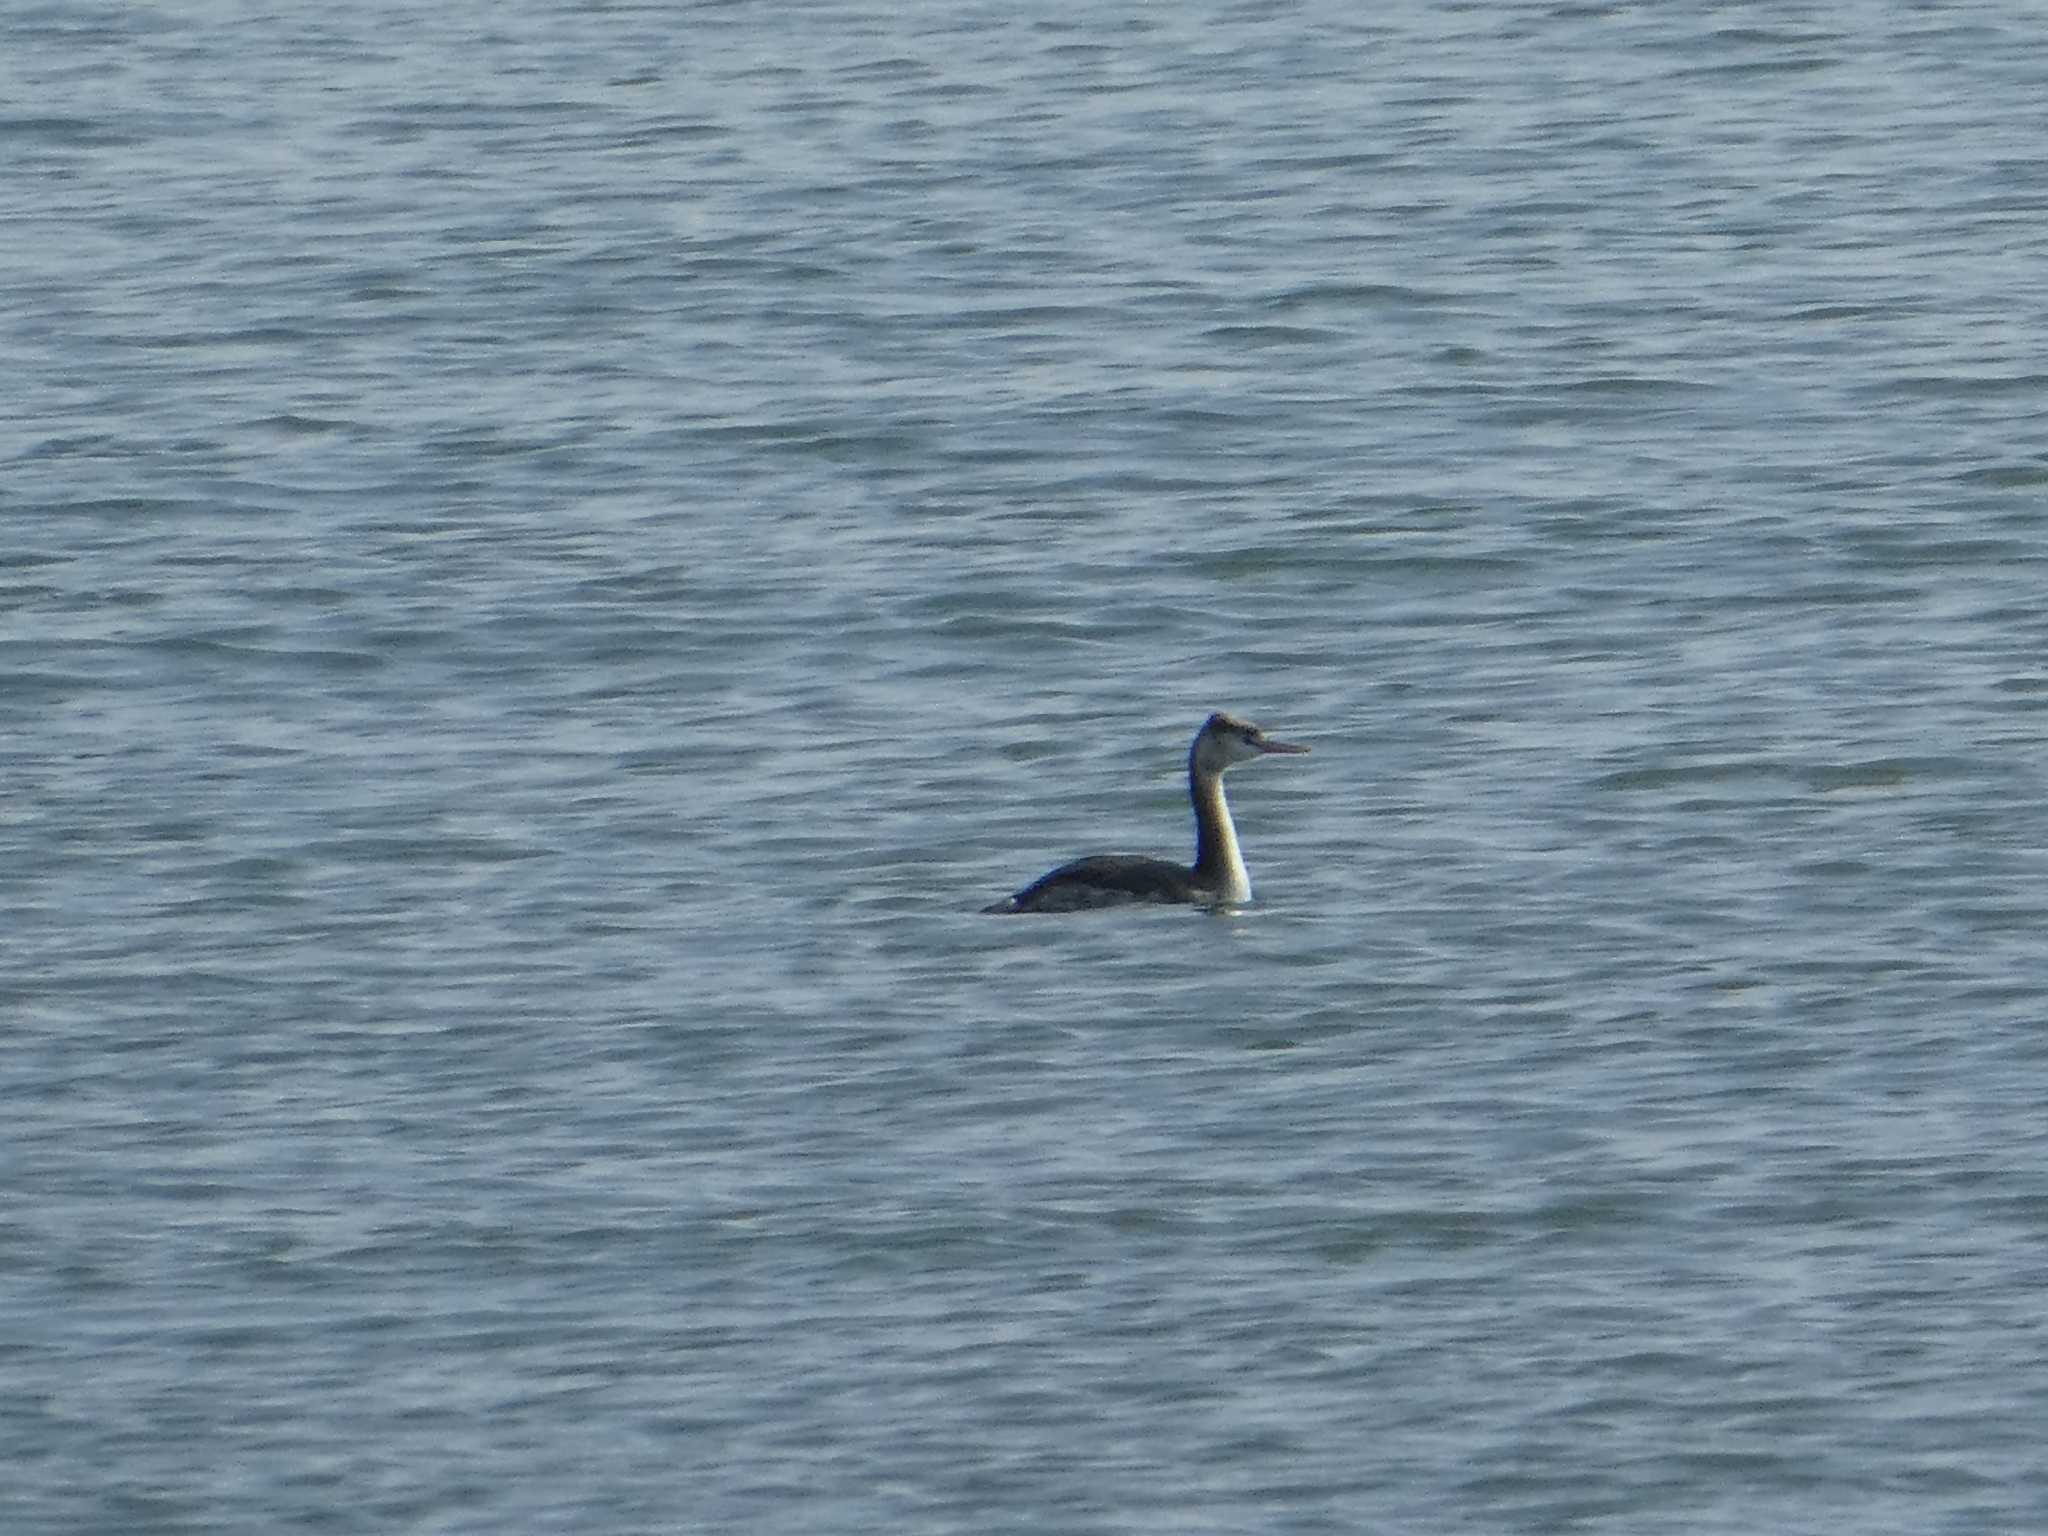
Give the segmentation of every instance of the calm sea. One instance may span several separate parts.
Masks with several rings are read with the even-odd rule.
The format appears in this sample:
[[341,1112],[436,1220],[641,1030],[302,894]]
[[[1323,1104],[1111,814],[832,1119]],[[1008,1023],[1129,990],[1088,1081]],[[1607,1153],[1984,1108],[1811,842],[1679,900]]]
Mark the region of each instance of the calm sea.
[[[2030,4],[1247,3],[121,4],[66,0],[0,12],[0,1525],[7,1534],[330,1533],[1956,1533],[2048,1530],[2048,33]],[[1075,853],[1188,850],[1183,754],[1214,707],[1315,748],[1232,776],[1255,905],[997,920],[976,909]]]

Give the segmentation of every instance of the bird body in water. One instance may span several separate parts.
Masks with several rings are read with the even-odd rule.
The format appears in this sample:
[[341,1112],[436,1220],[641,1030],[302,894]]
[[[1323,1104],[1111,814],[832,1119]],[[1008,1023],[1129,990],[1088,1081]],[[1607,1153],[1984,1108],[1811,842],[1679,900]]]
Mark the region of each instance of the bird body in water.
[[1141,855],[1094,854],[1059,867],[1009,897],[982,910],[992,913],[1069,912],[1109,906],[1145,903],[1224,905],[1249,901],[1251,888],[1222,786],[1222,773],[1237,763],[1265,755],[1308,753],[1309,747],[1272,740],[1257,726],[1220,712],[1211,715],[1196,734],[1188,759],[1189,789],[1197,824],[1196,858],[1192,867]]

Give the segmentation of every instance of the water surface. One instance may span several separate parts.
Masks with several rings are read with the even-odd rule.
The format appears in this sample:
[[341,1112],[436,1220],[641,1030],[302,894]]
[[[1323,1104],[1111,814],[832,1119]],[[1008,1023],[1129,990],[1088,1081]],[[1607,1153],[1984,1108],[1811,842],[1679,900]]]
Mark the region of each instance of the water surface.
[[[0,1161],[0,1450],[8,1531],[1257,1531],[1972,1532],[2043,1525],[2044,1057],[2044,304],[2048,47],[2025,9],[1141,6],[359,7],[297,15],[198,1],[159,8],[29,7],[0,22],[0,324],[14,389],[0,421]],[[1186,740],[1220,706],[1316,750],[1232,776],[1255,906],[997,922],[975,909],[1077,852],[1184,850]]]

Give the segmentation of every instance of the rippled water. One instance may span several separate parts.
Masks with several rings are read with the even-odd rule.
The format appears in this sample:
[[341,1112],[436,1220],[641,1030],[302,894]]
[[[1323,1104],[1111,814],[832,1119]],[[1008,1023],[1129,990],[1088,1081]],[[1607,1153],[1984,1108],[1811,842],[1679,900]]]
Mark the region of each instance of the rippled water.
[[[13,388],[0,421],[0,1365],[0,1523],[8,1531],[2010,1531],[2048,1525],[2044,978],[2048,45],[2028,7],[1207,6],[351,6],[301,13],[202,3],[18,8],[0,20],[0,338]],[[1076,852],[1185,850],[1187,737],[1218,706],[1316,749],[1232,776],[1256,905],[997,921],[975,909]]]

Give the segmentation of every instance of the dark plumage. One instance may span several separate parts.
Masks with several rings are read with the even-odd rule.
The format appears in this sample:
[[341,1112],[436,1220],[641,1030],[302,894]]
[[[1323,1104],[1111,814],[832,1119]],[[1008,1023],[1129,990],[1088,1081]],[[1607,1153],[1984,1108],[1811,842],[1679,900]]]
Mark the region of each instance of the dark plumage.
[[1140,903],[1186,903],[1220,899],[1215,893],[1205,895],[1188,867],[1144,855],[1098,854],[1077,859],[1052,871],[1017,893],[983,909],[989,913],[1080,911],[1106,906]]

